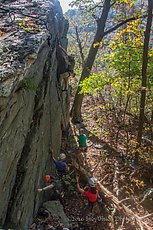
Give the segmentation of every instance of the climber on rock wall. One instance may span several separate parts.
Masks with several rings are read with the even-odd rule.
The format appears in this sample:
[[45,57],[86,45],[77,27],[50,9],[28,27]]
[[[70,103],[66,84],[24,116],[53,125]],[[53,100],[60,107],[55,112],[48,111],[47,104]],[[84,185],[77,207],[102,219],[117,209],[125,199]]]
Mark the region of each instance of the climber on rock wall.
[[51,147],[49,150],[51,154],[51,157],[56,168],[58,175],[58,176],[62,177],[62,176],[67,174],[68,170],[68,168],[67,164],[65,160],[66,159],[66,155],[63,153],[61,153],[58,160],[56,159],[55,158],[53,153],[53,149]]
[[47,186],[46,186],[42,188],[37,189],[38,192],[42,192],[48,190],[53,190],[53,194],[54,192],[53,196],[55,196],[58,200],[59,198],[59,200],[64,207],[63,197],[64,199],[64,194],[61,181],[54,177],[49,175],[45,175],[43,179],[44,179],[44,181]]
[[74,72],[73,72],[75,64],[75,60],[73,55],[68,55],[65,49],[59,44],[58,44],[56,53],[57,59],[57,75],[60,86],[63,92],[68,90],[68,81],[70,77],[70,76],[74,76]]

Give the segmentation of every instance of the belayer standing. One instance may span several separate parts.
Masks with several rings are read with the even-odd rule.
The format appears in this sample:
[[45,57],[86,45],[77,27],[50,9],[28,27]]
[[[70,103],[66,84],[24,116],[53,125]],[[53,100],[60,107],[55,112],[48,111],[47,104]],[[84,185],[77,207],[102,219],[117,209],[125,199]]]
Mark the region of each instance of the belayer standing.
[[94,178],[89,178],[92,180],[89,180],[89,187],[87,187],[84,189],[81,188],[79,182],[79,177],[76,177],[77,183],[77,189],[80,193],[86,197],[87,197],[89,205],[91,212],[92,212],[94,204],[97,202],[99,194],[98,195],[98,191],[97,180]]
[[87,138],[86,134],[85,134],[83,129],[81,127],[79,130],[79,135],[76,134],[76,132],[74,129],[75,135],[77,135],[78,140],[79,148],[83,150],[86,150],[87,148]]
[[61,153],[58,160],[54,157],[52,148],[48,149],[50,150],[51,156],[53,160],[53,162],[56,168],[58,175],[58,176],[62,177],[62,176],[67,174],[68,170],[68,168],[67,164],[65,160],[66,159],[66,155],[63,153]]

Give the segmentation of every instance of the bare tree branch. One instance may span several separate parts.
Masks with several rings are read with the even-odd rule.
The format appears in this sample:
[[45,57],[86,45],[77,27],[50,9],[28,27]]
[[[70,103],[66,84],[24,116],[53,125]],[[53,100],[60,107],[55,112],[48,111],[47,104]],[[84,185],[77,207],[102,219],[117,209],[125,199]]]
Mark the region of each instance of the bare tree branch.
[[117,2],[114,1],[111,5],[111,7]]
[[137,20],[139,18],[145,18],[149,15],[144,15],[141,17],[139,16],[130,18],[123,21],[118,24],[110,29],[108,29],[108,30],[104,32],[104,36],[105,36],[110,33],[114,31],[123,25],[131,21]]
[[83,50],[81,42],[79,35],[77,26],[75,26],[76,36],[79,49],[82,61],[82,66],[84,66],[84,57]]

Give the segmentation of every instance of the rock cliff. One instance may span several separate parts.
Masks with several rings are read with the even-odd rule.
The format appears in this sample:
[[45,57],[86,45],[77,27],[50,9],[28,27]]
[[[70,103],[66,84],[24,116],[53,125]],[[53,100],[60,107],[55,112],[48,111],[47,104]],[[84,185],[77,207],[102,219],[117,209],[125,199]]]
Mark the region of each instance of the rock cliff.
[[42,202],[42,195],[37,193],[37,188],[41,186],[43,174],[50,172],[51,168],[50,158],[48,150],[51,144],[58,156],[60,150],[61,140],[61,125],[65,125],[68,119],[69,109],[69,91],[65,92],[61,92],[57,82],[57,67],[56,50],[58,40],[66,49],[67,43],[67,36],[68,22],[64,19],[60,5],[57,0],[19,0],[17,1],[2,1],[0,6],[2,18],[1,22],[0,43],[0,173],[0,226],[4,228],[8,227],[18,229],[28,229],[38,209]]

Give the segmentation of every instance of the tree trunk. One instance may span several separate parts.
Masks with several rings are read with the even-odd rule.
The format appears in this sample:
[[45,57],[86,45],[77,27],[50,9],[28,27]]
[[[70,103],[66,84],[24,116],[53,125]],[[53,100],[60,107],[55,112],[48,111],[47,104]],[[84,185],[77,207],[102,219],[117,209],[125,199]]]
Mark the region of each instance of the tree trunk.
[[[153,6],[153,2],[152,0],[148,0],[148,15],[146,28],[144,41],[143,54],[142,74],[142,86],[141,93],[140,110],[139,119],[138,134],[137,139],[138,145],[137,147],[139,148],[141,146],[142,136],[144,120],[145,104],[146,98],[146,94],[147,78],[147,74],[148,56],[149,42],[150,38],[150,34],[152,22],[152,16]],[[136,163],[138,163],[138,151],[136,151],[135,158]]]
[[[94,40],[90,48],[89,53],[84,65],[79,83],[90,76],[90,73],[96,57],[98,50],[99,46],[96,46],[94,49],[94,44],[101,41],[104,36],[104,31],[106,22],[110,8],[110,0],[105,0],[101,16],[97,21],[97,30],[95,35]],[[80,121],[81,115],[81,109],[84,95],[80,93],[81,88],[78,86],[73,105],[72,118],[73,116],[72,120],[76,122],[79,121]]]
[[[151,141],[153,141],[153,126],[152,124],[151,127]],[[152,108],[151,119],[151,123],[153,124],[153,110]]]

